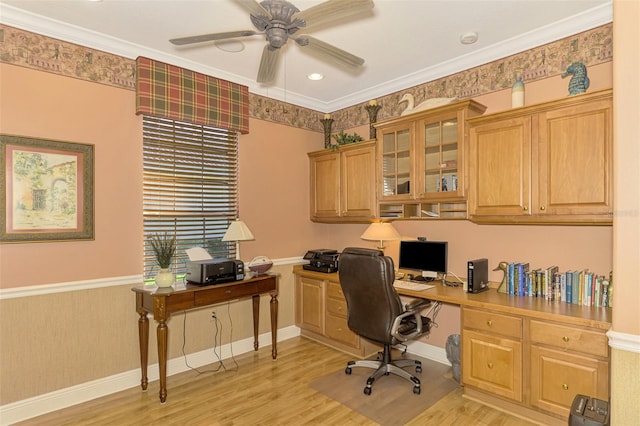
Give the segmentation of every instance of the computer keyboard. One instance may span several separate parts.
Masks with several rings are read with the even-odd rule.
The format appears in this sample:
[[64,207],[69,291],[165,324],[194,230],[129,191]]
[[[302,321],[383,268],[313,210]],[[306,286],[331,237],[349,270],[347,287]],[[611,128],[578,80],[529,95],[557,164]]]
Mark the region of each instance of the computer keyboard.
[[414,281],[398,280],[394,280],[394,287],[404,289],[417,291],[421,291],[433,288],[435,287],[435,285],[420,283]]

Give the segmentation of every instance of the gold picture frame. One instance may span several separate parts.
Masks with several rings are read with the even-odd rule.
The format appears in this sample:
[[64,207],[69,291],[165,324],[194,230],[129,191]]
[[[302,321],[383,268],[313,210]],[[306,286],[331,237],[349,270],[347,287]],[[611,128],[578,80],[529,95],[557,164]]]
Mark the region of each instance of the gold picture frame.
[[22,243],[79,240],[94,240],[94,146],[92,145],[10,135],[0,133],[0,152],[2,172],[0,178],[0,200],[3,211],[0,217],[0,243]]

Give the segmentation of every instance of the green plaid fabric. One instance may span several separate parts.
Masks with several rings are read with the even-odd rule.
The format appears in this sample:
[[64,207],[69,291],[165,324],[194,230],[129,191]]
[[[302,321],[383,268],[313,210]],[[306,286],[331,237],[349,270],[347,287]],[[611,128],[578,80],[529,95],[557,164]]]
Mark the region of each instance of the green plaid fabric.
[[249,133],[249,98],[248,87],[226,81],[143,57],[138,57],[136,61],[137,70],[136,75],[136,113],[171,119],[238,131],[244,134]]

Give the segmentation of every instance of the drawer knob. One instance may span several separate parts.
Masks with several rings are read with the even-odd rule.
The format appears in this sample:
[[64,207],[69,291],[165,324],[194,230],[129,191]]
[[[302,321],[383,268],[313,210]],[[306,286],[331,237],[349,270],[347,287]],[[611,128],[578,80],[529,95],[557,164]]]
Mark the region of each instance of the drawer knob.
[[492,320],[487,320],[486,324],[488,325],[486,326],[490,326],[488,327],[492,326]]
[[540,205],[540,210],[543,211],[545,211],[545,207],[543,204],[541,207]]
[[567,390],[569,389],[569,385],[565,383],[565,384],[562,385],[563,390]]
[[524,211],[528,211],[528,206],[524,206],[523,209]]
[[568,340],[570,340],[568,336],[563,336],[562,339],[562,341],[566,343],[570,341]]
[[343,331],[341,327],[339,327],[338,330],[338,332],[342,332]]
[[493,364],[492,362],[488,362],[487,365],[489,369],[492,369],[493,368]]

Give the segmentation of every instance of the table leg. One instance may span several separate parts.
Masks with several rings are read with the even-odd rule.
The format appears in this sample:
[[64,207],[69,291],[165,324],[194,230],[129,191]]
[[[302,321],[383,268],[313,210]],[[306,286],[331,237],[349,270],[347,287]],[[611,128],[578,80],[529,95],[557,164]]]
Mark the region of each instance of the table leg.
[[158,319],[157,335],[159,370],[159,376],[160,386],[159,397],[162,404],[166,401],[167,393],[166,383],[167,363],[167,350],[168,332],[168,328],[164,319]]
[[259,331],[259,317],[260,295],[252,295],[253,307],[253,316],[254,338],[254,350],[257,351],[259,347],[258,337]]
[[278,303],[277,294],[272,294],[270,303],[271,323],[272,345],[272,359],[276,360],[277,356],[277,325]]
[[147,391],[148,381],[147,373],[148,361],[148,346],[149,326],[149,322],[146,311],[141,310],[139,311],[140,317],[138,321],[139,335],[140,358],[141,368],[141,387],[143,391]]

